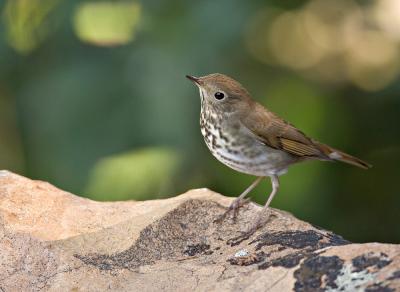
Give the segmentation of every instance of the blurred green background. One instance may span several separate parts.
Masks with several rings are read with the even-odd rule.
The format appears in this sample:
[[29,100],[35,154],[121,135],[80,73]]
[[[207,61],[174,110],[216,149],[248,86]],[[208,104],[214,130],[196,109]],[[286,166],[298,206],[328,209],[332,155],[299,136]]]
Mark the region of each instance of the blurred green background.
[[[294,165],[281,180],[281,190],[271,206],[291,211],[298,217],[335,232],[350,240],[359,242],[372,241],[400,242],[400,199],[398,182],[400,171],[400,6],[399,0],[363,1],[332,0],[292,1],[273,0],[265,1],[216,0],[194,1],[173,0],[123,1],[9,0],[1,2],[0,61],[0,167],[36,179],[46,180],[66,190],[98,200],[152,199],[173,196],[192,188],[207,187],[230,196],[239,195],[254,178],[233,171],[216,161],[207,150],[199,130],[200,103],[197,89],[183,76],[187,74],[202,75],[217,72],[231,75],[245,85],[256,99],[315,138],[366,160],[375,166],[370,170],[364,171],[347,165],[317,162]],[[271,188],[266,180],[250,196],[263,205]]]

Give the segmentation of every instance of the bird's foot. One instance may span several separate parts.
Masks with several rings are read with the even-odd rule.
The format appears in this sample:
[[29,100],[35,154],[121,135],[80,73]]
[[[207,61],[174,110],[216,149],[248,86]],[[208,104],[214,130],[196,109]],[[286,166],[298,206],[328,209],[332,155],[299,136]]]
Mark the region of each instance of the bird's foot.
[[240,208],[249,202],[249,199],[242,199],[238,198],[234,200],[225,212],[216,219],[215,218],[214,223],[222,223],[229,214],[231,212],[233,212],[232,218],[234,222],[236,222],[237,216]]

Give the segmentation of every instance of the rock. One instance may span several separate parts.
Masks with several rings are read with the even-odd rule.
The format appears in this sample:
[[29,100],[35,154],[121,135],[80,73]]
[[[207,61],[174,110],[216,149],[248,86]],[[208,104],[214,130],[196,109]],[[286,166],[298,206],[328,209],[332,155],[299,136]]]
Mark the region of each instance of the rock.
[[353,244],[334,234],[297,219],[288,213],[273,209],[268,223],[248,240],[237,242],[231,240],[249,225],[260,207],[251,203],[241,210],[237,223],[232,223],[229,218],[220,225],[212,222],[232,200],[206,189],[193,190],[171,199],[137,202],[96,202],[62,191],[47,183],[28,179],[6,171],[0,171],[0,291],[101,291],[105,290],[128,291],[235,291],[353,291],[357,290],[374,291],[400,291],[400,245],[373,243]]

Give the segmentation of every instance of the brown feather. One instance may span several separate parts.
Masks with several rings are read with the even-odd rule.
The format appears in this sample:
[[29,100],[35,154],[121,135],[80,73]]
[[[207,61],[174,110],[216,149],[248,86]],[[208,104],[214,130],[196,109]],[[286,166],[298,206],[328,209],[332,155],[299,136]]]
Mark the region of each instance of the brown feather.
[[266,110],[264,107],[257,103],[254,103],[253,114],[247,116],[242,119],[242,123],[262,142],[266,144],[267,146],[287,152],[300,158],[312,157],[320,159],[329,159],[313,141],[313,140],[309,138],[302,132],[292,125],[280,118],[275,114]]
[[359,167],[364,169],[368,169],[372,167],[372,165],[358,158],[331,147],[325,144],[320,143],[316,141],[314,141],[315,145],[316,143],[324,153],[333,160],[342,162]]
[[262,142],[270,147],[284,151],[293,155],[300,159],[313,158],[323,160],[333,160],[342,162],[356,166],[365,169],[371,168],[373,166],[362,160],[314,140],[308,137],[302,132],[292,125],[280,118],[275,114],[269,111],[259,104],[255,102],[254,104],[253,115],[246,116],[242,119],[242,123]]

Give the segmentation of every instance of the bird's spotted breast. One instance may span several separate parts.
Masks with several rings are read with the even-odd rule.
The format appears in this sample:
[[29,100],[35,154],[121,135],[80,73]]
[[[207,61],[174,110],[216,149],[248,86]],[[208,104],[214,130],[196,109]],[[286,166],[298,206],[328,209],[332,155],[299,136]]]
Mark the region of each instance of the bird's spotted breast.
[[200,117],[200,125],[202,134],[205,142],[212,154],[221,162],[235,170],[248,174],[259,176],[265,176],[284,173],[291,159],[289,155],[278,150],[273,149],[263,144],[253,136],[237,121],[228,120],[212,111],[202,109]]

